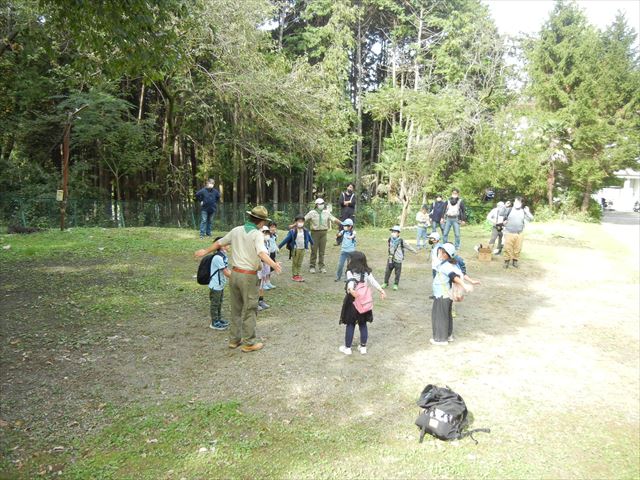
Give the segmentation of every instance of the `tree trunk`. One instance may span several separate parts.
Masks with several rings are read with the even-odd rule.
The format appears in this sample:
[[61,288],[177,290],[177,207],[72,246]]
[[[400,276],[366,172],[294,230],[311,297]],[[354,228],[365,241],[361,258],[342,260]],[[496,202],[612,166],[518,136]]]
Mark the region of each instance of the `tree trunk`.
[[273,207],[274,211],[278,211],[278,180],[277,176],[274,176],[273,181]]
[[[356,108],[357,112],[356,125],[356,147],[355,178],[355,190],[358,195],[361,193],[362,159],[362,83],[363,79],[362,56],[362,43],[361,12],[358,13],[357,38],[357,47],[356,60],[357,64],[356,79]],[[360,202],[356,202],[355,209],[356,215]]]
[[553,208],[553,193],[555,182],[555,169],[553,165],[550,165],[548,172],[547,179],[547,199],[549,208]]
[[405,224],[409,209],[410,205],[411,197],[406,186],[406,181],[404,177],[400,180],[400,190],[399,194],[402,205],[403,205],[399,222],[402,229]]
[[138,118],[137,116],[138,123],[140,122],[142,118],[144,102],[145,87],[144,80],[141,87],[141,90],[139,100],[139,105]]
[[581,212],[587,212],[589,205],[590,200],[592,191],[591,182],[588,182],[586,186],[585,190],[583,194],[583,198],[581,208]]

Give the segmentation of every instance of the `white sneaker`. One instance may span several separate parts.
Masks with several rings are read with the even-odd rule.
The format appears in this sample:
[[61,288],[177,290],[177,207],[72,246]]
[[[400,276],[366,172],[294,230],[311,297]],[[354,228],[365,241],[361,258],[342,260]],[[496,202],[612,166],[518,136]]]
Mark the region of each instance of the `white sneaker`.
[[480,248],[481,248],[482,245],[481,244],[479,245],[475,245],[474,248],[474,252],[475,250],[478,254]]
[[322,273],[327,273],[327,272],[326,268],[321,268],[320,271]]
[[448,342],[446,341],[439,342],[441,341],[436,341],[432,338],[431,337],[430,342],[431,344],[436,345],[448,345]]
[[346,355],[351,355],[352,353],[352,349],[345,346],[340,346],[339,349],[339,351]]
[[501,254],[499,253],[502,252],[498,249],[494,249],[492,253],[495,255]]
[[455,340],[453,335],[452,335],[448,337],[448,342],[454,342],[454,340]]
[[313,268],[309,268],[311,269],[309,270],[311,274],[315,274],[316,273],[316,269],[312,267]]
[[360,345],[358,348],[361,354],[363,355],[367,353],[367,347],[365,346]]

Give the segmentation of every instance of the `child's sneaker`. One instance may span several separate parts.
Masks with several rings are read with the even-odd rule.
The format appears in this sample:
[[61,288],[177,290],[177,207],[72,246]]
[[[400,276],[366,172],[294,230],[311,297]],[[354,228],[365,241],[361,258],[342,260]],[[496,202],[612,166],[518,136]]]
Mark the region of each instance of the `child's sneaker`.
[[311,274],[315,274],[316,273],[316,269],[313,267],[311,267],[309,271],[310,271]]
[[436,345],[448,345],[448,342],[446,341],[437,341],[432,338],[431,337],[430,342],[431,344]]
[[274,289],[277,287],[270,282],[268,283],[269,289]]
[[359,345],[358,350],[359,348],[360,353],[363,355],[367,353],[367,347],[362,345]]
[[228,324],[226,325],[221,321],[217,320],[219,321],[215,321],[212,325],[211,323],[210,328],[217,330],[226,330],[224,329],[228,328]]
[[383,283],[381,286],[382,289],[386,289],[388,286],[388,284],[387,283]]
[[268,285],[270,284],[264,284],[262,288],[262,289],[266,291],[271,289],[272,288]]
[[345,346],[340,346],[339,349],[339,351],[346,355],[351,355],[352,353],[352,349]]
[[393,290],[396,291],[398,290],[398,285],[396,284],[393,285]]
[[324,274],[325,273],[327,273],[326,267],[325,269],[324,267],[320,269],[320,272]]
[[270,308],[270,304],[269,306],[264,300],[262,300],[258,302],[258,306],[263,310]]
[[453,335],[450,335],[448,338],[448,342],[454,342],[454,340],[455,340]]

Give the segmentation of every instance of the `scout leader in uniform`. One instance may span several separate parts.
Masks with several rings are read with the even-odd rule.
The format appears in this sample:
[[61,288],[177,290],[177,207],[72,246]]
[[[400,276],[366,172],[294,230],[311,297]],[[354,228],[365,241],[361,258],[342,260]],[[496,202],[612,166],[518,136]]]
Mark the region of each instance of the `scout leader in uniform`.
[[263,206],[257,206],[248,213],[248,221],[243,225],[234,228],[222,238],[216,241],[210,247],[194,252],[197,258],[202,257],[226,245],[231,245],[230,262],[232,266],[231,276],[229,282],[231,313],[229,348],[241,347],[242,352],[249,352],[263,349],[263,344],[256,341],[255,329],[259,296],[259,281],[257,275],[261,260],[274,269],[277,273],[281,273],[281,265],[270,258],[269,253],[265,246],[263,235],[260,230],[262,226],[269,222],[267,209]]

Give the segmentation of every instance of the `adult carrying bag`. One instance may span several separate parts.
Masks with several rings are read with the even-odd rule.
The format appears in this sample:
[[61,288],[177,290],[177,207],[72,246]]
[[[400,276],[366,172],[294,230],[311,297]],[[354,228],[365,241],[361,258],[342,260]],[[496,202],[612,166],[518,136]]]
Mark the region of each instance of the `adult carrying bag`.
[[373,306],[373,298],[372,294],[371,289],[368,284],[364,279],[364,274],[361,274],[360,281],[356,283],[354,289],[356,293],[356,296],[353,303],[355,308],[360,314],[368,312],[372,310]]
[[471,433],[482,432],[490,433],[489,429],[478,429],[467,431],[468,421],[468,410],[462,397],[448,387],[440,387],[430,384],[423,389],[417,404],[423,410],[414,422],[420,429],[419,443],[423,442],[424,437],[427,433],[441,440],[447,441],[460,439],[469,436],[477,443]]

